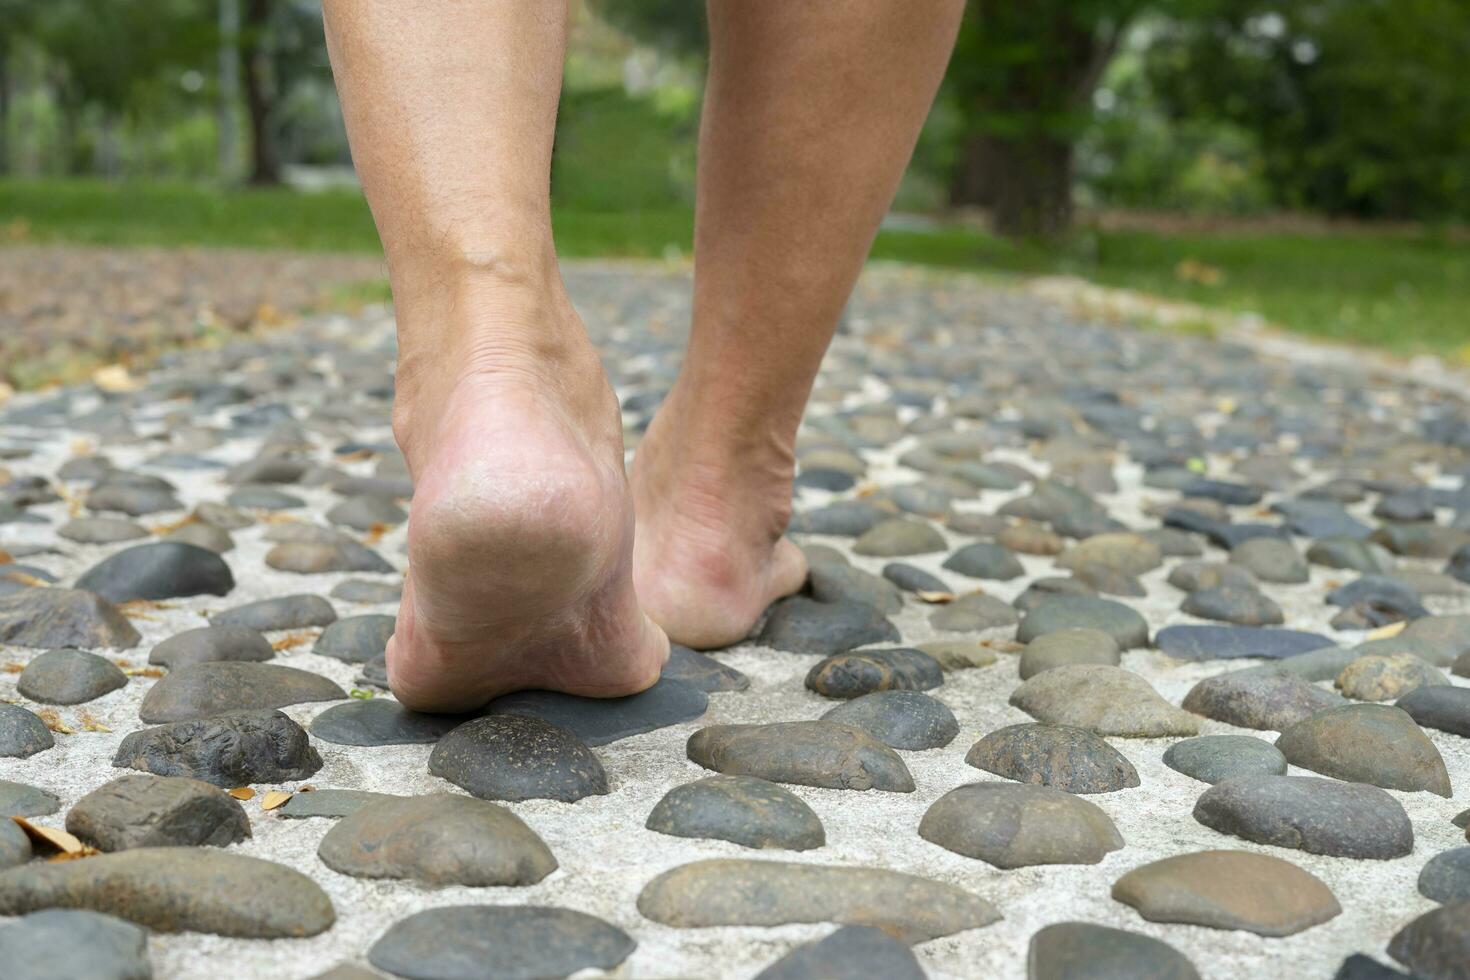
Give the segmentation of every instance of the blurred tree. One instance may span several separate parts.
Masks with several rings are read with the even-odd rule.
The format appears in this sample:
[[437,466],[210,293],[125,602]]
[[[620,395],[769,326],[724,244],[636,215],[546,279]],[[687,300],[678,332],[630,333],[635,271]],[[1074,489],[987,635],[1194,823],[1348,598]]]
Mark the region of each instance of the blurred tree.
[[243,63],[244,88],[252,138],[251,164],[248,180],[253,185],[275,185],[281,182],[280,163],[277,155],[272,115],[276,100],[276,89],[271,56],[271,40],[272,0],[245,0],[240,41],[241,58]]

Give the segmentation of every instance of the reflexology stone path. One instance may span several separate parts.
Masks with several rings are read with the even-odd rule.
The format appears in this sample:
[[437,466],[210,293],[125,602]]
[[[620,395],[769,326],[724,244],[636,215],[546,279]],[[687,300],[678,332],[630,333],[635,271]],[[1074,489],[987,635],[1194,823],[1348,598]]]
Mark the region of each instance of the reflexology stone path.
[[[1094,324],[972,280],[877,268],[863,278],[819,379],[801,438],[794,536],[813,562],[808,594],[779,603],[749,641],[706,657],[679,649],[656,689],[615,704],[531,692],[500,699],[476,717],[426,718],[400,709],[385,690],[381,657],[400,585],[411,486],[389,430],[393,336],[387,312],[320,319],[262,341],[172,356],[145,378],[15,397],[0,416],[0,811],[77,835],[85,856],[57,862],[53,845],[7,821],[0,834],[0,961],[16,976],[184,977],[545,976],[609,970],[620,976],[1265,977],[1470,977],[1470,406],[1454,392],[1319,359]],[[630,450],[674,377],[688,317],[688,279],[653,267],[572,265],[567,279],[622,399]]]

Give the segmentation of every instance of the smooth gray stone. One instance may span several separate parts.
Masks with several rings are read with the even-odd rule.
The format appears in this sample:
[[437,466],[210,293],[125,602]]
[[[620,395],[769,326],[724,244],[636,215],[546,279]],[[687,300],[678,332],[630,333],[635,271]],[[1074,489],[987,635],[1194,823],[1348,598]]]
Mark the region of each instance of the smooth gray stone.
[[135,517],[182,509],[183,506],[170,490],[159,487],[135,486],[119,483],[109,482],[97,485],[88,493],[85,501],[87,509],[96,512],[119,512]]
[[972,578],[1007,581],[1024,576],[1024,567],[1014,553],[1002,546],[987,542],[977,542],[962,547],[945,560],[942,567]]
[[139,773],[119,776],[83,797],[67,812],[66,829],[83,841],[105,852],[141,847],[227,846],[251,836],[250,823],[240,803],[223,791],[201,780]]
[[1218,587],[1196,591],[1187,595],[1181,607],[1182,612],[1201,618],[1245,625],[1261,626],[1278,625],[1284,622],[1284,615],[1279,605],[1258,591],[1232,587]]
[[948,707],[928,695],[913,691],[889,690],[867,694],[838,705],[822,715],[821,720],[847,725],[861,729],[893,748],[908,750],[922,750],[947,746],[959,733],[958,721]]
[[920,691],[940,686],[943,682],[943,673],[936,659],[921,651],[907,648],[865,650],[829,656],[812,667],[805,680],[807,688],[826,697],[849,699],[878,691],[895,690]]
[[32,856],[32,848],[28,834],[15,822],[8,819],[0,819],[0,870],[18,866],[30,860]]
[[227,531],[205,522],[194,522],[178,528],[165,535],[163,541],[195,545],[220,554],[233,550],[235,546],[233,539]]
[[197,663],[219,661],[260,662],[272,659],[276,652],[270,642],[258,631],[249,627],[233,625],[213,625],[184,631],[161,642],[150,652],[149,663],[174,670]]
[[851,602],[820,603],[801,595],[779,600],[772,608],[769,617],[756,640],[758,644],[787,652],[826,655],[844,652],[869,644],[900,641],[899,631],[880,611],[869,605]]
[[194,545],[175,542],[159,542],[133,546],[110,556],[83,574],[76,582],[76,589],[91,591],[112,603],[138,599],[156,600],[206,594],[222,596],[233,590],[235,582],[228,565],[215,552]]
[[745,674],[726,665],[711,657],[679,644],[670,644],[670,657],[662,671],[663,677],[687,683],[707,693],[747,690],[751,681]]
[[1199,625],[1188,624],[1164,627],[1155,636],[1155,645],[1163,652],[1177,659],[1194,661],[1251,657],[1276,660],[1335,646],[1331,639],[1314,633],[1274,628],[1232,625]]
[[149,537],[149,531],[135,522],[123,519],[102,517],[79,517],[71,520],[56,530],[58,536],[71,541],[84,544],[109,544]]
[[351,701],[330,707],[314,718],[308,730],[314,736],[330,743],[357,746],[372,746],[410,744],[431,744],[468,719],[462,715],[439,715],[416,712],[389,698],[371,698]]
[[1065,629],[1094,628],[1110,634],[1121,651],[1148,646],[1149,636],[1147,621],[1136,610],[1117,602],[1093,596],[1061,595],[1043,600],[1026,614],[1017,631],[1017,641],[1028,644],[1039,636]]
[[947,549],[947,544],[942,534],[927,522],[907,517],[891,517],[875,524],[859,536],[853,546],[854,553],[865,556],[894,558],[941,552]]
[[1331,647],[1289,656],[1271,664],[1249,669],[1258,673],[1284,671],[1310,682],[1330,681],[1334,679],[1348,663],[1352,662],[1359,654],[1353,649]]
[[334,505],[325,514],[326,520],[333,525],[350,527],[362,531],[369,531],[382,526],[394,527],[407,521],[408,514],[390,498],[376,495],[351,496]]
[[1381,704],[1351,704],[1314,713],[1284,731],[1275,743],[1291,764],[1339,779],[1408,792],[1427,791],[1450,799],[1453,792],[1443,759],[1424,733],[1402,709]]
[[1074,727],[1036,723],[1022,723],[1001,728],[983,737],[972,746],[965,758],[967,764],[1018,782],[1048,786],[1074,794],[1108,793],[1140,785],[1138,774],[1131,763],[1104,740],[1090,731]]
[[636,947],[634,940],[621,930],[591,915],[555,907],[501,905],[441,906],[416,913],[393,924],[371,947],[367,957],[372,966],[408,980],[538,980],[549,977],[563,977],[585,970],[611,970],[626,959]]
[[1138,933],[1082,922],[1061,922],[1044,927],[1033,934],[1028,947],[1027,980],[1199,980],[1199,974],[1187,957],[1165,942]]
[[330,543],[317,543],[301,541],[286,542],[275,545],[265,556],[265,563],[273,569],[301,574],[317,574],[337,572],[389,573],[397,571],[381,555],[364,545],[349,540]]
[[124,615],[111,603],[96,594],[78,589],[30,588],[0,598],[0,643],[33,648],[107,648],[124,649],[136,646],[142,637]]
[[1256,775],[1237,777],[1217,783],[1200,796],[1193,811],[1196,820],[1213,829],[1258,843],[1298,849],[1327,856],[1387,860],[1411,853],[1415,836],[1408,815],[1394,797],[1374,786],[1302,776]]
[[1388,947],[1389,954],[1409,969],[1413,976],[1430,980],[1461,980],[1465,975],[1466,964],[1470,962],[1470,900],[1444,905],[1413,920],[1396,933]]
[[1413,980],[1408,975],[1386,966],[1368,956],[1361,954],[1352,954],[1345,959],[1331,980]]
[[11,816],[31,817],[48,815],[57,812],[61,806],[60,799],[49,791],[22,783],[5,780],[0,780],[0,818]]
[[156,682],[144,697],[139,709],[139,718],[147,724],[206,718],[230,711],[283,707],[301,703],[345,699],[348,694],[326,677],[312,672],[277,664],[219,661],[209,661],[178,668]]
[[1098,806],[1077,796],[1050,787],[1024,784],[990,782],[963,785],[943,795],[927,810],[919,825],[919,836],[947,849],[1006,870],[1044,864],[1096,864],[1108,853],[1125,845],[1111,819]]
[[736,775],[748,775],[779,782],[839,789],[911,792],[916,788],[908,769],[896,752],[860,728],[823,721],[797,721],[750,725],[714,725],[695,732],[688,741],[685,752],[691,761],[717,772]]
[[287,716],[275,709],[231,712],[209,718],[171,723],[130,733],[123,739],[113,759],[113,765],[168,776],[190,776],[227,789],[254,783],[278,782],[308,778],[321,768],[322,762],[304,730]]
[[737,775],[715,775],[673,788],[655,805],[646,822],[647,829],[670,835],[689,838],[726,840],[746,847],[806,850],[823,846],[827,840],[821,821],[808,805],[785,788],[764,779]]
[[1394,571],[1398,561],[1382,545],[1351,537],[1333,536],[1318,540],[1309,547],[1306,556],[1309,562],[1331,568],[1351,570],[1366,573],[1384,573]]
[[0,757],[25,758],[53,747],[54,739],[46,724],[34,713],[20,706],[0,703]]
[[148,957],[146,930],[116,917],[79,909],[51,909],[31,913],[0,928],[0,959],[7,980],[151,980],[153,973]]
[[1033,676],[1013,690],[1009,702],[1043,723],[1084,728],[1100,735],[1143,738],[1198,734],[1200,724],[1195,716],[1170,704],[1141,676],[1118,667],[1087,664],[1074,664],[1057,667]]
[[214,625],[244,626],[261,632],[327,626],[336,621],[337,616],[330,602],[318,595],[300,594],[259,600],[216,613],[210,618]]
[[[797,533],[852,537],[859,537],[883,521],[892,517],[892,513],[864,501],[842,500],[795,515],[790,523],[790,531]],[[940,550],[944,546],[941,539]]]
[[553,799],[570,803],[589,795],[606,795],[610,790],[605,772],[594,752],[572,732],[539,718],[512,714],[483,717],[464,723],[440,739],[429,758],[429,772],[447,780],[482,799],[517,801],[531,799]]
[[1172,745],[1165,751],[1162,761],[1169,767],[1190,777],[1211,784],[1242,776],[1263,775],[1285,775],[1288,761],[1274,745],[1259,738],[1234,735],[1208,735],[1183,740]]
[[390,615],[368,614],[341,618],[327,626],[317,639],[312,649],[312,653],[351,663],[364,663],[383,655],[388,641],[395,629],[395,617]]
[[261,485],[243,484],[230,492],[225,499],[228,505],[241,509],[275,511],[291,510],[306,507],[306,502],[302,497],[282,491],[270,486]]
[[1240,727],[1281,731],[1319,711],[1347,704],[1341,696],[1318,687],[1292,673],[1282,670],[1243,670],[1230,672],[1201,680],[1185,696],[1181,705],[1187,711]]
[[881,868],[839,866],[747,859],[708,859],[677,866],[655,877],[644,887],[637,900],[638,911],[653,921],[678,928],[703,928],[717,926],[763,926],[823,922],[875,926],[907,943],[921,942],[994,923],[1001,917],[990,903],[956,886]]
[[52,907],[84,908],[122,917],[161,932],[189,931],[244,938],[297,938],[321,934],[333,924],[336,914],[326,894],[311,878],[283,865],[214,848],[140,848],[65,862],[36,862],[0,874],[0,915],[17,915]]
[[1117,666],[1121,663],[1119,647],[1109,634],[1097,629],[1066,629],[1042,635],[1031,641],[1022,652],[1018,666],[1020,679],[1025,680],[1046,670],[1071,664],[1099,664]]
[[289,819],[322,818],[341,818],[356,812],[369,804],[393,798],[393,795],[363,791],[336,789],[316,789],[309,792],[297,792],[275,812],[281,817]]
[[1438,666],[1446,666],[1460,656],[1470,651],[1470,614],[1428,616],[1409,623],[1398,637],[1424,642],[1437,650],[1441,656],[1435,658],[1425,657]]
[[939,630],[971,633],[1017,625],[1019,618],[1016,610],[1009,604],[994,596],[981,594],[972,594],[959,597],[949,602],[939,605],[929,617],[930,625]]
[[402,588],[400,584],[376,582],[365,580],[347,580],[336,585],[331,591],[330,597],[344,601],[369,604],[390,603],[400,602],[402,595]]
[[353,877],[405,879],[435,886],[522,886],[537,883],[557,868],[557,861],[540,837],[509,809],[492,802],[456,794],[441,793],[422,796],[393,798],[372,803],[337,821],[321,840],[316,854],[328,868]]
[[808,587],[813,598],[824,603],[847,601],[865,603],[888,615],[898,613],[903,607],[903,597],[897,586],[885,579],[846,564],[816,563],[809,566]]
[[489,715],[514,714],[535,717],[567,730],[589,746],[598,746],[700,717],[708,707],[708,696],[704,691],[683,681],[662,677],[652,687],[638,694],[620,698],[590,698],[549,691],[523,691],[502,696],[490,702],[484,712]]
[[110,661],[98,655],[74,649],[60,649],[45,652],[32,659],[17,677],[17,692],[30,700],[46,704],[73,705],[91,701],[123,687],[129,682],[123,671]]
[[1306,583],[1310,577],[1308,564],[1291,543],[1280,539],[1262,537],[1243,542],[1231,552],[1231,561],[1248,569],[1262,582],[1290,584]]
[[890,562],[883,567],[882,576],[903,591],[912,593],[925,592],[949,592],[949,586],[944,580],[918,567],[903,562]]
[[1423,727],[1432,728],[1470,739],[1470,688],[1445,686],[1426,686],[1417,688],[1396,701],[1396,706],[1406,711],[1415,722]]
[[926,975],[909,946],[877,928],[853,925],[843,927],[821,940],[799,946],[757,974],[755,980],[866,980],[877,976],[888,980],[924,980]]
[[1446,903],[1470,901],[1470,845],[1445,851],[1432,857],[1423,867],[1418,878],[1418,891],[1435,902]]
[[1167,583],[1188,593],[1202,589],[1229,586],[1255,589],[1259,585],[1256,577],[1243,567],[1226,563],[1205,561],[1186,561],[1174,567],[1167,579]]

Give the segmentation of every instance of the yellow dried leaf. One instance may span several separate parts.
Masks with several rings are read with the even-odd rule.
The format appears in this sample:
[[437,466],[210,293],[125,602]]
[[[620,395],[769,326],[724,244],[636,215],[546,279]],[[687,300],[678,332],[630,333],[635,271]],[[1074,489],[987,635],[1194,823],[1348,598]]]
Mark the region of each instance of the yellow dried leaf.
[[71,440],[70,444],[70,450],[73,456],[78,457],[84,457],[92,455],[95,451],[95,447],[92,441],[85,437],[78,437]]
[[292,797],[292,793],[277,790],[273,790],[266,793],[262,798],[260,806],[262,810],[267,811],[274,810],[285,804]]
[[12,816],[12,820],[29,836],[34,844],[44,844],[47,849],[60,851],[70,854],[75,854],[83,851],[86,847],[78,838],[64,830],[37,825],[20,816]]
[[314,634],[304,631],[290,633],[273,641],[271,646],[278,652],[294,648],[312,640]]
[[92,379],[93,384],[102,391],[113,393],[119,393],[135,391],[141,387],[141,383],[130,374],[126,366],[119,364],[114,364],[102,367],[93,372]]
[[47,858],[48,863],[68,861],[76,860],[95,856],[101,853],[98,849],[89,845],[83,845],[81,850],[74,852],[60,851]]
[[228,790],[228,795],[238,800],[244,801],[252,799],[256,795],[256,791],[252,788],[247,786]]
[[259,523],[270,524],[299,523],[302,519],[297,516],[278,511],[266,511],[257,509],[250,512]]
[[5,404],[14,395],[14,388],[10,385],[0,381],[0,405]]
[[1367,635],[1366,639],[1371,641],[1391,638],[1401,633],[1407,627],[1407,621],[1401,621],[1389,624],[1371,631]]
[[14,557],[8,552],[3,549],[0,549],[0,564],[8,564],[14,562]]
[[372,546],[378,543],[387,532],[391,530],[391,526],[387,524],[379,522],[373,522],[364,536],[363,543],[368,546]]
[[170,522],[164,522],[148,528],[154,535],[163,536],[181,528],[199,522],[197,516],[192,513]]
[[37,715],[51,731],[61,734],[76,734],[75,730],[63,721],[55,709],[51,708],[44,708],[36,711]]
[[25,665],[17,662],[8,662],[0,666],[0,671],[7,673],[19,673],[24,670]]
[[151,678],[160,678],[165,676],[165,671],[161,668],[154,666],[134,668],[124,668],[123,671],[126,676],[137,676]]
[[113,730],[99,721],[88,711],[84,709],[78,713],[78,721],[82,730],[90,732],[109,733]]
[[15,571],[10,572],[0,572],[0,579],[3,579],[32,587],[41,588],[48,588],[52,584],[27,573]]
[[338,455],[336,458],[338,462],[353,462],[364,461],[372,458],[374,454],[372,450],[364,448],[344,454]]
[[934,604],[946,604],[955,601],[956,596],[953,592],[934,590],[919,590],[915,593],[919,599],[924,602]]

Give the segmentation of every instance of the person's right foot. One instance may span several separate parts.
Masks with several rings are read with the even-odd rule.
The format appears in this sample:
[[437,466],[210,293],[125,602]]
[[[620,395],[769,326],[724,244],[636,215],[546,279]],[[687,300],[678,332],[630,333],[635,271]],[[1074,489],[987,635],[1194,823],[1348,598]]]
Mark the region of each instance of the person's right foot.
[[494,311],[438,349],[413,351],[408,371],[401,357],[394,428],[416,485],[408,529],[409,571],[387,660],[390,687],[401,702],[414,709],[441,712],[472,711],[503,692],[537,687],[599,698],[633,694],[654,684],[668,655],[668,639],[640,610],[632,581],[634,515],[623,463],[621,426],[616,400],[574,312],[563,301],[518,303]]

